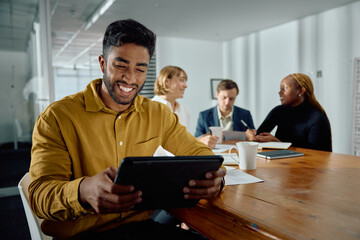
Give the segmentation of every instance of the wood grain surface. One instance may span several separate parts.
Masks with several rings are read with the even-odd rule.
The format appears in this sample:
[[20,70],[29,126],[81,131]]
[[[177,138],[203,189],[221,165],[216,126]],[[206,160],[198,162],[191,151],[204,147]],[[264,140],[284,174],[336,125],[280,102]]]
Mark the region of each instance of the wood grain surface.
[[185,209],[171,209],[171,213],[210,239],[342,239],[360,239],[360,157],[306,149],[290,147],[291,150],[303,152],[305,156],[290,158],[268,160],[257,157],[257,169],[244,171],[263,180],[265,182],[240,185],[226,186],[223,191],[217,198],[210,201],[201,200],[196,207]]

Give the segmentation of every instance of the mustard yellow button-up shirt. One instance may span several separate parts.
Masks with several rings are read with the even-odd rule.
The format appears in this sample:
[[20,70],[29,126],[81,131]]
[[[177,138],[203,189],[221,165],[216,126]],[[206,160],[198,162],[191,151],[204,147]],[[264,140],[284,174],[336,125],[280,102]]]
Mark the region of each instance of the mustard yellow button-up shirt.
[[213,155],[212,151],[205,145],[197,140],[180,124],[176,115],[165,105],[140,96],[136,97],[132,105],[122,113],[118,113],[106,107],[97,93],[97,88],[101,85],[102,79],[98,79],[91,82],[83,91],[53,103],[39,116],[34,128],[30,170],[31,180],[29,188],[29,196],[32,209],[38,216],[45,219],[42,225],[42,230],[47,234],[60,238],[68,238],[89,230],[99,231],[129,222],[140,221],[149,218],[151,211],[132,211],[115,214],[97,214],[93,211],[84,209],[78,200],[78,191],[79,185],[84,176],[92,176],[111,166],[118,167],[122,159],[127,156],[152,156],[159,145],[176,155]]

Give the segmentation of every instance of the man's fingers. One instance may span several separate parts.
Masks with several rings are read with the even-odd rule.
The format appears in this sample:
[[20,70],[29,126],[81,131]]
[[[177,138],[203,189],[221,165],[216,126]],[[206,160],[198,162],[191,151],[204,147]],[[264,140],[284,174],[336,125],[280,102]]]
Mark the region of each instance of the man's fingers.
[[220,184],[221,184],[221,178],[215,178],[217,179],[203,180],[190,180],[189,182],[189,186],[193,188],[206,187],[211,187],[216,186]]
[[205,179],[213,179],[221,177],[223,177],[227,174],[226,173],[225,169],[221,168],[218,169],[218,170],[206,173],[205,177],[207,178]]
[[141,199],[142,193],[141,191],[136,191],[136,192],[129,194],[120,195],[116,194],[107,194],[104,196],[99,198],[104,201],[109,202],[116,204],[121,204],[124,202],[130,202],[137,203],[138,200]]
[[190,180],[188,184],[189,184],[189,186],[183,188],[183,192],[185,193],[184,198],[189,199],[194,199],[211,198],[217,196],[220,191],[221,182],[221,178],[225,176],[226,172],[223,168],[221,168],[216,171],[214,171],[206,173],[205,177],[208,179],[204,180]]
[[98,174],[94,176],[90,177],[85,177],[81,183],[79,189],[80,199],[83,204],[89,204],[99,213],[112,213],[124,211],[132,208],[136,204],[142,201],[141,195],[142,195],[141,191],[134,192],[134,186],[121,185],[113,183],[113,178],[115,177],[117,172],[116,168],[111,167]]
[[117,169],[116,168],[112,166],[112,167],[107,168],[105,171],[105,172],[109,177],[113,182],[115,178],[117,173]]
[[117,195],[105,193],[101,195],[98,199],[94,199],[91,204],[95,210],[99,213],[107,213],[125,211],[134,207],[134,206],[142,201],[141,195],[142,195],[140,191],[131,194],[123,195]]
[[184,190],[185,193],[184,198],[187,199],[199,199],[215,197],[218,193],[219,191],[219,187],[217,186],[213,186],[215,187],[207,188],[193,188],[185,187]]

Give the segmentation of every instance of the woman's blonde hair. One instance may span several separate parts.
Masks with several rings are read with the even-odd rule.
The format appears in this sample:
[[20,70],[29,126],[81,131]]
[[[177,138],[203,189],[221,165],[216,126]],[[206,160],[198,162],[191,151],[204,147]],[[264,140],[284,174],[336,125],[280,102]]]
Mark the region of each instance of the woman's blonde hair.
[[169,90],[166,86],[165,81],[166,83],[166,79],[171,79],[175,76],[179,76],[181,73],[182,72],[185,76],[186,81],[187,79],[187,75],[185,71],[181,68],[176,66],[167,66],[162,69],[161,70],[158,77],[157,78],[154,85],[154,91],[156,95],[164,95],[169,92]]

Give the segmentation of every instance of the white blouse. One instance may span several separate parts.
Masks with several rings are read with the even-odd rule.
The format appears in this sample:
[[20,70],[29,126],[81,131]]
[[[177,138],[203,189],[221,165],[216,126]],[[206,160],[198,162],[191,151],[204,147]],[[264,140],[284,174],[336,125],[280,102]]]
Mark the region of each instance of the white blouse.
[[[175,111],[173,111],[175,113],[176,113],[178,117],[181,124],[185,126],[188,131],[189,131],[190,127],[190,114],[188,109],[184,106],[177,102]],[[172,109],[171,103],[164,99],[156,95],[151,99],[151,100],[159,102],[164,104],[168,106],[171,110],[172,112]]]

